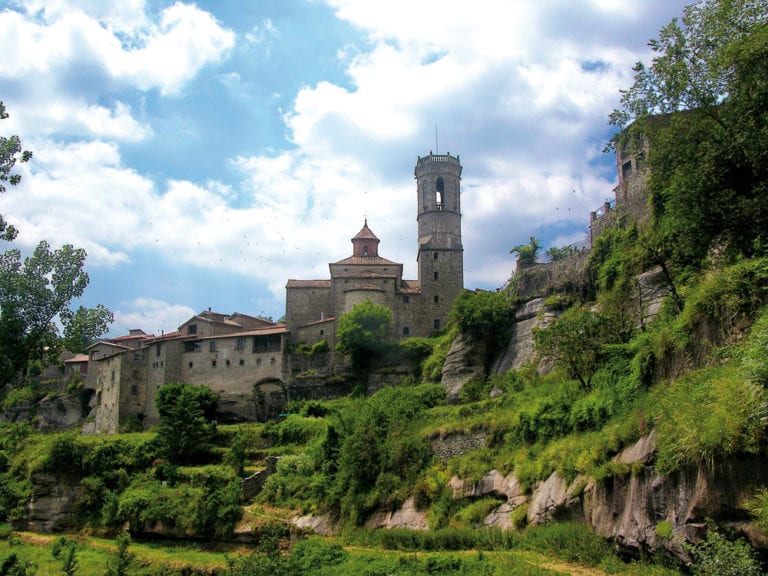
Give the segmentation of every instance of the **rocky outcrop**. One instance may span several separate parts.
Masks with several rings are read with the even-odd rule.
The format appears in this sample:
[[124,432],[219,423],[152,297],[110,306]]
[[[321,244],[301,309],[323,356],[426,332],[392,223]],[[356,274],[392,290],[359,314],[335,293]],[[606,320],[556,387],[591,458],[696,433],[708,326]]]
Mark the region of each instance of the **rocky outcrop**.
[[32,476],[32,491],[30,500],[27,505],[27,519],[24,529],[28,531],[47,533],[65,530],[73,525],[73,512],[75,504],[82,494],[82,488],[76,479],[47,473],[39,473]]
[[39,422],[38,426],[42,429],[49,429],[62,430],[71,429],[78,425],[82,420],[83,416],[83,411],[82,404],[78,396],[70,395],[49,395],[38,402],[36,413]]
[[453,402],[457,400],[463,386],[469,381],[474,380],[484,381],[487,375],[485,366],[486,350],[486,343],[478,342],[470,336],[460,334],[452,343],[443,366],[441,382],[446,390],[448,402]]
[[409,497],[397,511],[380,511],[375,513],[369,517],[365,524],[366,528],[374,529],[381,528],[389,529],[396,528],[406,528],[416,530],[428,530],[428,525],[425,511],[418,510],[414,497]]
[[545,308],[543,298],[536,298],[525,303],[515,312],[515,321],[512,327],[510,341],[506,347],[493,364],[491,371],[496,374],[502,374],[510,370],[516,370],[535,359],[532,331],[535,327],[544,327],[556,317],[556,313]]
[[584,519],[584,515],[578,490],[583,484],[583,479],[579,477],[569,484],[557,472],[553,472],[547,480],[541,483],[537,484],[530,499],[528,509],[528,524],[540,524],[552,521],[580,521]]
[[[710,465],[702,464],[664,477],[651,465],[656,442],[653,433],[617,455],[616,460],[626,464],[637,463],[632,474],[612,477],[600,482],[588,484],[583,495],[585,520],[600,534],[612,539],[626,551],[635,552],[664,547],[684,561],[688,559],[682,543],[697,540],[708,518],[737,528],[750,518],[744,504],[764,485],[764,480],[768,475],[768,461],[759,457],[746,457],[739,460],[721,460]],[[673,527],[671,536],[662,538],[656,529],[660,522],[667,522]]]

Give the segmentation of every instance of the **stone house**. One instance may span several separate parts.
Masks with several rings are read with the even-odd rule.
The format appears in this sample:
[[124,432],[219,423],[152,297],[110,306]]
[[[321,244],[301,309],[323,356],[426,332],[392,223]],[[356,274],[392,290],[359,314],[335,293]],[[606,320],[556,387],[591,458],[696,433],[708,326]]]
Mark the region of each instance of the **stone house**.
[[132,330],[129,335],[101,341],[89,347],[89,367],[85,388],[92,391],[91,406],[91,422],[86,423],[86,431],[101,433],[116,433],[121,423],[129,419],[136,419],[146,427],[159,423],[159,417],[154,403],[157,391],[162,385],[173,382],[206,385],[219,397],[219,411],[223,418],[230,420],[248,420],[263,419],[281,410],[286,402],[284,350],[287,344],[287,330],[285,325],[239,313],[227,315],[208,310],[192,317],[180,326],[179,331],[159,336],[149,335],[140,330]]

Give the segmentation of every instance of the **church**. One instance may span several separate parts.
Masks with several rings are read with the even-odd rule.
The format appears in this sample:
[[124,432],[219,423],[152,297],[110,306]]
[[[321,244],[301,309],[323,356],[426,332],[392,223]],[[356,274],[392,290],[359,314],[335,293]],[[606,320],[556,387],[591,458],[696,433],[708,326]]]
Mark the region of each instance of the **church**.
[[329,265],[330,279],[288,280],[286,287],[286,324],[292,344],[312,344],[325,340],[333,348],[337,320],[356,305],[367,300],[388,307],[392,313],[392,338],[406,338],[412,336],[428,336],[445,327],[453,301],[463,289],[463,252],[461,230],[460,184],[462,169],[459,156],[433,154],[418,158],[415,169],[417,189],[417,252],[418,278],[414,280],[403,279],[403,265],[381,256],[379,252],[379,239],[369,227],[366,219],[360,231],[351,239],[353,254]]

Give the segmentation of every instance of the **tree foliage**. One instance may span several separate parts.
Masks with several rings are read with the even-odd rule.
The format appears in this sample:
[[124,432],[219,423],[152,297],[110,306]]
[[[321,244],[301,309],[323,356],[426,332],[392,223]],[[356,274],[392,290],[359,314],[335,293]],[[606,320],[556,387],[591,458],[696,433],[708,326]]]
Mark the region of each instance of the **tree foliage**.
[[[0,254],[0,383],[6,383],[18,379],[30,360],[43,358],[43,351],[47,348],[49,357],[54,357],[65,343],[82,345],[86,341],[105,332],[112,319],[112,313],[102,305],[91,310],[81,307],[74,313],[68,310],[72,300],[82,295],[89,281],[87,273],[83,271],[86,255],[84,250],[67,245],[53,251],[47,242],[41,241],[30,257],[23,258],[20,250],[12,249]],[[59,339],[58,319],[64,326],[64,340]]]
[[685,9],[682,21],[672,20],[649,45],[655,54],[650,66],[636,63],[634,83],[621,97],[621,109],[612,112],[611,123],[622,129],[611,145],[639,153],[647,137],[649,144],[650,185],[656,228],[672,262],[695,269],[714,245],[733,256],[750,255],[768,250],[768,83],[764,77],[768,65],[768,5],[759,0],[700,0]]
[[630,336],[630,331],[621,317],[594,312],[585,308],[571,308],[546,327],[533,330],[535,349],[544,356],[553,359],[566,370],[569,377],[578,381],[581,388],[585,390],[591,389],[591,379],[602,356],[602,350],[605,345],[624,342]]
[[365,369],[370,366],[371,359],[382,352],[391,338],[391,310],[384,306],[375,304],[367,299],[365,302],[355,305],[351,311],[341,316],[338,324],[336,349],[343,354],[347,354],[351,357],[353,368],[360,369]]
[[521,244],[514,247],[510,250],[510,253],[518,253],[518,264],[522,267],[529,267],[536,263],[536,258],[541,246],[540,240],[532,236],[531,236],[528,244]]
[[182,464],[191,464],[208,453],[215,434],[215,419],[218,397],[206,386],[181,383],[169,383],[159,389],[155,402],[162,422],[158,430],[158,439],[165,457],[172,462]]
[[[17,162],[26,162],[31,159],[32,153],[28,151],[22,151],[21,142],[18,136],[14,135],[8,137],[0,136],[0,193],[6,192],[6,183],[12,186],[19,185],[22,176],[14,172],[14,168]],[[7,224],[0,214],[0,240],[13,240],[16,236],[17,232],[15,228]],[[2,101],[0,101],[0,120],[7,119],[8,114]]]

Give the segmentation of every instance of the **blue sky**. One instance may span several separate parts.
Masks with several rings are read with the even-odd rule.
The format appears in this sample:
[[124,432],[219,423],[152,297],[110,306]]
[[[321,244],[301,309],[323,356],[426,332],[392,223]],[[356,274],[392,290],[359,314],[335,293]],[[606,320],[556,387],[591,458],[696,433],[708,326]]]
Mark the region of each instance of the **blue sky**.
[[350,241],[365,219],[381,240],[380,255],[404,264],[406,278],[416,278],[416,196],[412,172],[418,156],[434,152],[459,154],[464,168],[462,201],[466,288],[503,286],[515,266],[510,248],[537,235],[546,248],[580,241],[588,234],[588,214],[610,196],[616,180],[613,158],[601,152],[610,132],[606,118],[632,80],[632,64],[649,58],[647,42],[688,3],[676,0],[548,0],[420,1],[316,0],[214,0],[191,2],[156,0],[8,0],[0,5],[0,96],[12,117],[0,123],[0,135],[18,134],[35,159],[21,168],[23,184],[0,197],[0,212],[21,231],[14,244],[28,253],[42,238],[57,246],[67,243],[87,249],[90,284],[80,305],[104,304],[116,313],[112,336],[136,327],[156,333],[171,331],[190,316],[205,309],[279,317],[284,313],[285,282],[290,278],[328,278],[328,264],[352,254]]

